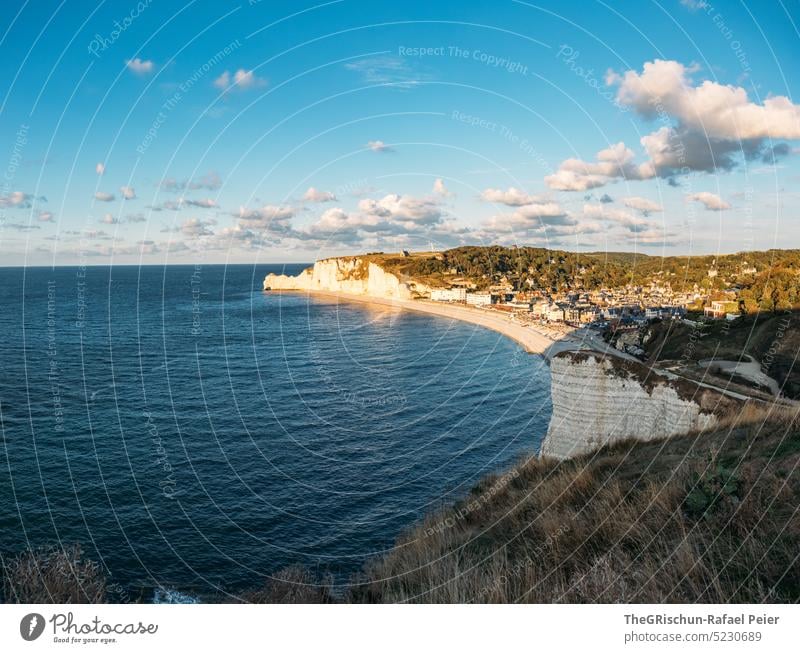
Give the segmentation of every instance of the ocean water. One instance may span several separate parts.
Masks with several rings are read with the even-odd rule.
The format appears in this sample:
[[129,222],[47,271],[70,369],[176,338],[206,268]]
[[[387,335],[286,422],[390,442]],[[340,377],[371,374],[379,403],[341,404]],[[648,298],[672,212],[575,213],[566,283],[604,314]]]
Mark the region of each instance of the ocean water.
[[482,475],[500,471],[537,450],[550,416],[549,377],[542,357],[525,354],[518,345],[494,332],[448,319],[295,294],[269,294],[259,290],[266,272],[297,273],[303,266],[199,266],[0,269],[0,430],[0,555],[15,554],[26,547],[78,543],[102,565],[121,596],[151,598],[156,589],[197,596],[258,586],[271,572],[298,563],[344,581],[374,555],[390,549],[399,534],[428,512],[467,493]]

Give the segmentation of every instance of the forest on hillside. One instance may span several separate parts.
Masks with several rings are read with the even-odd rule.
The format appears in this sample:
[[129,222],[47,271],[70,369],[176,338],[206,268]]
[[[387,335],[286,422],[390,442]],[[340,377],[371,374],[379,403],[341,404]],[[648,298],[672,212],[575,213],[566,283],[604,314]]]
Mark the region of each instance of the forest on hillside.
[[555,292],[647,285],[653,282],[668,283],[675,292],[692,291],[695,287],[711,296],[730,290],[736,291],[746,312],[784,310],[800,306],[800,250],[771,250],[722,255],[660,257],[634,253],[608,252],[579,253],[530,247],[483,247],[465,246],[426,256],[388,257],[381,262],[387,267],[409,277],[445,284],[457,277],[469,279],[480,288],[505,280],[517,289],[537,289]]

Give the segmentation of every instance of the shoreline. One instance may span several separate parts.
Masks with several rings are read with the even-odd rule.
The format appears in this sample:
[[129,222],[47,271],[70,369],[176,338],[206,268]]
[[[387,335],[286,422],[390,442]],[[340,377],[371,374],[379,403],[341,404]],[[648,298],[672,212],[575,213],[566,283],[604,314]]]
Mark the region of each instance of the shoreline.
[[553,329],[549,334],[531,325],[523,325],[513,321],[508,314],[460,305],[435,302],[428,300],[412,300],[359,295],[337,291],[315,290],[280,290],[263,291],[280,294],[285,293],[298,294],[378,306],[391,307],[423,313],[440,317],[454,319],[490,329],[515,341],[528,353],[543,355],[548,362],[553,355],[562,351],[576,349],[586,349],[588,344],[585,340],[566,333],[558,333]]

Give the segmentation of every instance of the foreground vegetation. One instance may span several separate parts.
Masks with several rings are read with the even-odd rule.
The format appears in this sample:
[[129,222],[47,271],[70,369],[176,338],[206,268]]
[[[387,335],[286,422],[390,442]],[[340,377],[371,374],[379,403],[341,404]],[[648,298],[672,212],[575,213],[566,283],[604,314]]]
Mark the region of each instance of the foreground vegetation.
[[[429,519],[406,535],[391,554],[372,563],[352,598],[370,602],[790,602],[800,601],[800,514],[800,480],[796,471],[800,456],[800,429],[796,415],[760,419],[750,410],[748,424],[732,424],[718,431],[648,443],[628,441],[567,462],[530,460],[521,464],[512,478],[489,501],[471,509],[475,496]],[[476,497],[497,484],[498,479],[488,479],[473,492]]]
[[[652,442],[627,441],[571,461],[527,460],[503,475],[484,479],[462,502],[429,517],[402,537],[392,552],[371,562],[346,591],[330,592],[331,583],[298,566],[282,571],[263,585],[238,596],[240,601],[304,603],[337,601],[370,602],[793,602],[800,600],[800,473],[800,420],[796,412],[778,414],[751,406],[724,427],[715,431]],[[95,602],[120,600],[109,592],[98,566],[84,559],[78,548],[27,553],[4,562],[3,600],[27,602]]]

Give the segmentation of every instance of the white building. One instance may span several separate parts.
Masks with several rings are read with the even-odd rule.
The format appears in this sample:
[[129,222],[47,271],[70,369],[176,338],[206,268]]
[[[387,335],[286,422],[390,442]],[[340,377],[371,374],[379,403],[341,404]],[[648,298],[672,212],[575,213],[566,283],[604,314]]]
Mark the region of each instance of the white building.
[[462,288],[452,288],[448,289],[431,289],[431,301],[450,302],[462,302],[466,301],[466,295],[467,297],[466,289]]
[[489,293],[467,293],[465,298],[468,305],[479,306],[487,306],[493,304],[493,296]]
[[547,320],[554,322],[560,322],[565,320],[565,312],[563,308],[557,304],[552,304],[547,307],[547,312],[545,316]]

